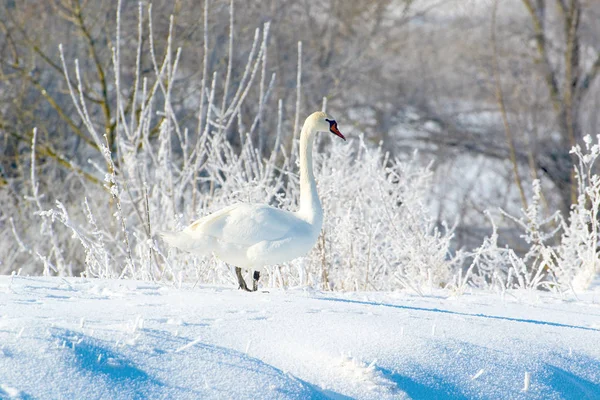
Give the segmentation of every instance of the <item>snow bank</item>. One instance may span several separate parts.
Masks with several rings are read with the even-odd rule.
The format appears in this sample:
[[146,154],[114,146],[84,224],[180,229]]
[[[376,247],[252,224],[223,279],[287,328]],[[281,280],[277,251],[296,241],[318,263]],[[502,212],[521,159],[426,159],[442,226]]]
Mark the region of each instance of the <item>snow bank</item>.
[[364,293],[329,293],[301,289],[250,294],[224,287],[171,288],[144,282],[63,278],[2,276],[0,284],[0,398],[117,398],[275,398],[279,399],[336,398],[384,399],[389,398],[492,398],[565,399],[598,398],[600,394],[600,295],[589,291],[575,300],[562,300],[537,292],[506,292],[506,296],[481,292],[451,298],[448,291],[425,297],[396,292]]

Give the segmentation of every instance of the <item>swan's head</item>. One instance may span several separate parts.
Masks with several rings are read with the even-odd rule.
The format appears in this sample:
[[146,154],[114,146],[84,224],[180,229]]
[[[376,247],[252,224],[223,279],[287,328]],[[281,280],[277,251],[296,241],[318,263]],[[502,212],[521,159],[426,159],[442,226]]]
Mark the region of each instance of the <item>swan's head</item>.
[[307,121],[310,121],[316,131],[326,132],[330,132],[343,139],[346,140],[342,133],[339,131],[336,120],[331,117],[323,112],[315,112],[308,117]]

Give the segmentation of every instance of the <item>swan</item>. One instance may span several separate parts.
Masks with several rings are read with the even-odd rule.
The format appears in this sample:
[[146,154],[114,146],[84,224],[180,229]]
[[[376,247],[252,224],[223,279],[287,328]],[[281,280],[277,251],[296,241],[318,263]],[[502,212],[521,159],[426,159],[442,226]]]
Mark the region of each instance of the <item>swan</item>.
[[[161,236],[166,243],[181,250],[201,255],[213,254],[224,262],[234,266],[240,289],[247,291],[256,291],[261,272],[265,266],[283,263],[305,255],[313,248],[321,231],[323,219],[323,212],[317,191],[312,162],[312,150],[316,132],[330,132],[346,141],[345,137],[339,130],[335,120],[323,112],[313,112],[305,121],[301,131],[299,149],[300,177],[300,203],[297,212],[292,212],[262,204],[238,203],[215,212],[197,220],[180,232],[162,232]],[[241,273],[242,268],[253,271],[253,288],[249,289]]]

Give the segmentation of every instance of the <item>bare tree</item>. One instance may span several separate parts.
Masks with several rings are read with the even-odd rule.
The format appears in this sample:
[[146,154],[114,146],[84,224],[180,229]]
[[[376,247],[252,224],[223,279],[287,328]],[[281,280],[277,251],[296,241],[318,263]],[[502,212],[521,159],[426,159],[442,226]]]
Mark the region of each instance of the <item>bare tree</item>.
[[[568,210],[571,204],[576,202],[576,183],[574,179],[573,168],[574,159],[568,153],[581,139],[583,134],[582,125],[585,100],[600,70],[600,49],[596,48],[593,56],[586,52],[583,21],[586,11],[593,12],[592,2],[577,0],[522,0],[529,13],[536,52],[532,54],[537,65],[537,70],[546,85],[548,102],[554,115],[555,123],[561,138],[553,147],[550,154],[537,157],[537,164],[558,187],[563,201],[563,210]],[[555,12],[551,15],[550,8]]]

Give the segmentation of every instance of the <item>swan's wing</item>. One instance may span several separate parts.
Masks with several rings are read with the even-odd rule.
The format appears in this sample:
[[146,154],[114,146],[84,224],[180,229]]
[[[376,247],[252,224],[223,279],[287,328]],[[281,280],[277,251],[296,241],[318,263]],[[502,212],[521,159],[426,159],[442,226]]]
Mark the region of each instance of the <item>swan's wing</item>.
[[290,212],[265,205],[257,205],[240,203],[215,212],[195,222],[185,229],[189,236],[200,238],[209,236],[217,239],[223,243],[250,246],[262,241],[271,241],[280,239],[297,226],[305,223]]

